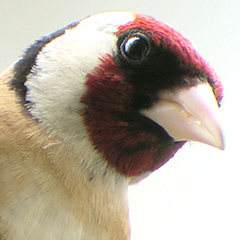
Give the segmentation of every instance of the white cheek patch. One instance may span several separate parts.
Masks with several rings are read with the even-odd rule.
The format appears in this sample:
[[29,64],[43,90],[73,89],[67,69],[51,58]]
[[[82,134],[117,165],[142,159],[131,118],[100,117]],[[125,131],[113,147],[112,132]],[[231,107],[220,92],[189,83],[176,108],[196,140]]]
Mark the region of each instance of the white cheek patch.
[[32,70],[32,74],[29,75],[25,84],[27,88],[27,93],[26,100],[32,103],[29,110],[33,116],[39,120],[44,128],[49,132],[54,132],[54,134],[67,139],[83,135],[82,131],[83,127],[78,113],[82,107],[80,100],[85,90],[84,84],[86,80],[86,75],[92,71],[100,63],[99,59],[107,54],[115,55],[116,50],[116,37],[112,34],[99,31],[91,27],[84,26],[65,31],[64,35],[55,39],[44,47],[42,51],[38,56],[36,60],[36,67]]
[[76,136],[80,133],[78,129],[83,129],[78,112],[83,107],[80,100],[85,90],[84,84],[86,80],[86,75],[92,72],[93,69],[100,64],[99,58],[103,57],[107,54],[114,56],[118,50],[116,45],[117,39],[114,33],[119,25],[122,25],[135,19],[135,14],[130,12],[108,12],[94,15],[81,21],[75,28],[66,30],[65,34],[53,40],[42,49],[36,60],[36,67],[32,69],[32,73],[27,78],[25,85],[27,88],[27,93],[26,100],[30,102],[29,106],[29,110],[34,117],[39,120],[47,131],[59,136],[64,137]]

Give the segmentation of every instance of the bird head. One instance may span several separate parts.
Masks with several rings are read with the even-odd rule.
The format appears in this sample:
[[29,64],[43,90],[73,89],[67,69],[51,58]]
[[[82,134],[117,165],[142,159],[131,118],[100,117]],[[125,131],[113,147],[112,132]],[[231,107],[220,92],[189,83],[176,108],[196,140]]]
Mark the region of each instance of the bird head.
[[22,98],[31,116],[37,120],[43,129],[51,135],[58,137],[68,144],[72,144],[77,154],[81,155],[85,149],[91,162],[91,151],[96,155],[109,167],[124,177],[131,178],[142,176],[157,169],[167,162],[183,145],[187,141],[194,140],[222,149],[224,148],[219,108],[223,95],[223,87],[216,73],[209,64],[194,48],[190,41],[174,29],[162,22],[145,15],[129,12],[107,12],[94,15],[66,27],[36,42],[26,51],[24,56],[15,64],[15,76],[11,84]]

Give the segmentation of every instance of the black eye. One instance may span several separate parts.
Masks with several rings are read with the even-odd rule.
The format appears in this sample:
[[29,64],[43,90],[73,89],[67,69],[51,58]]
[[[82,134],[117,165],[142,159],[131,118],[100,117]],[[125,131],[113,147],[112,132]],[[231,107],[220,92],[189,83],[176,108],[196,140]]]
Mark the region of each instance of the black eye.
[[122,49],[121,49],[124,56],[131,60],[139,60],[146,56],[149,51],[150,47],[150,45],[148,39],[144,35],[138,34],[128,38],[123,41],[122,45]]

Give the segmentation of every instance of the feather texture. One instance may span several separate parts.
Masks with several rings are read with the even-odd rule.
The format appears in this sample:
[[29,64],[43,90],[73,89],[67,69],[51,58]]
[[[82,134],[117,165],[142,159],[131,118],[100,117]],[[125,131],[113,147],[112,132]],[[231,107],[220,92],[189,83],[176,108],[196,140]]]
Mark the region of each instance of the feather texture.
[[[167,162],[181,147],[188,140],[197,140],[223,149],[223,140],[218,106],[223,96],[222,84],[212,68],[195,50],[189,40],[172,28],[148,16],[127,12],[109,12],[95,15],[69,25],[35,42],[22,57],[0,75],[0,239],[11,240],[128,240],[130,236],[128,213],[127,191],[128,185],[144,178]],[[175,118],[170,116],[179,116],[187,131],[178,131],[181,126]],[[197,94],[207,93],[210,103]],[[197,127],[203,123],[203,131]],[[202,108],[196,111],[195,106]]]

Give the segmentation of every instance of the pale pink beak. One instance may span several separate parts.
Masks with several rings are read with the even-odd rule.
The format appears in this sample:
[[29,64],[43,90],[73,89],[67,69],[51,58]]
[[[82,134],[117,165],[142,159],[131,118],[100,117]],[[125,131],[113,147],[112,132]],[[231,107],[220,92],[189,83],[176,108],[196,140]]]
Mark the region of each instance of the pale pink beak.
[[207,144],[222,150],[224,149],[224,144],[221,115],[219,108],[215,97],[209,84],[205,83],[202,83],[195,86],[188,88],[176,89],[176,91],[166,90],[159,92],[159,96],[160,100],[156,103],[155,103],[151,109],[141,110],[141,113],[163,127],[170,136],[176,141],[192,140]]

